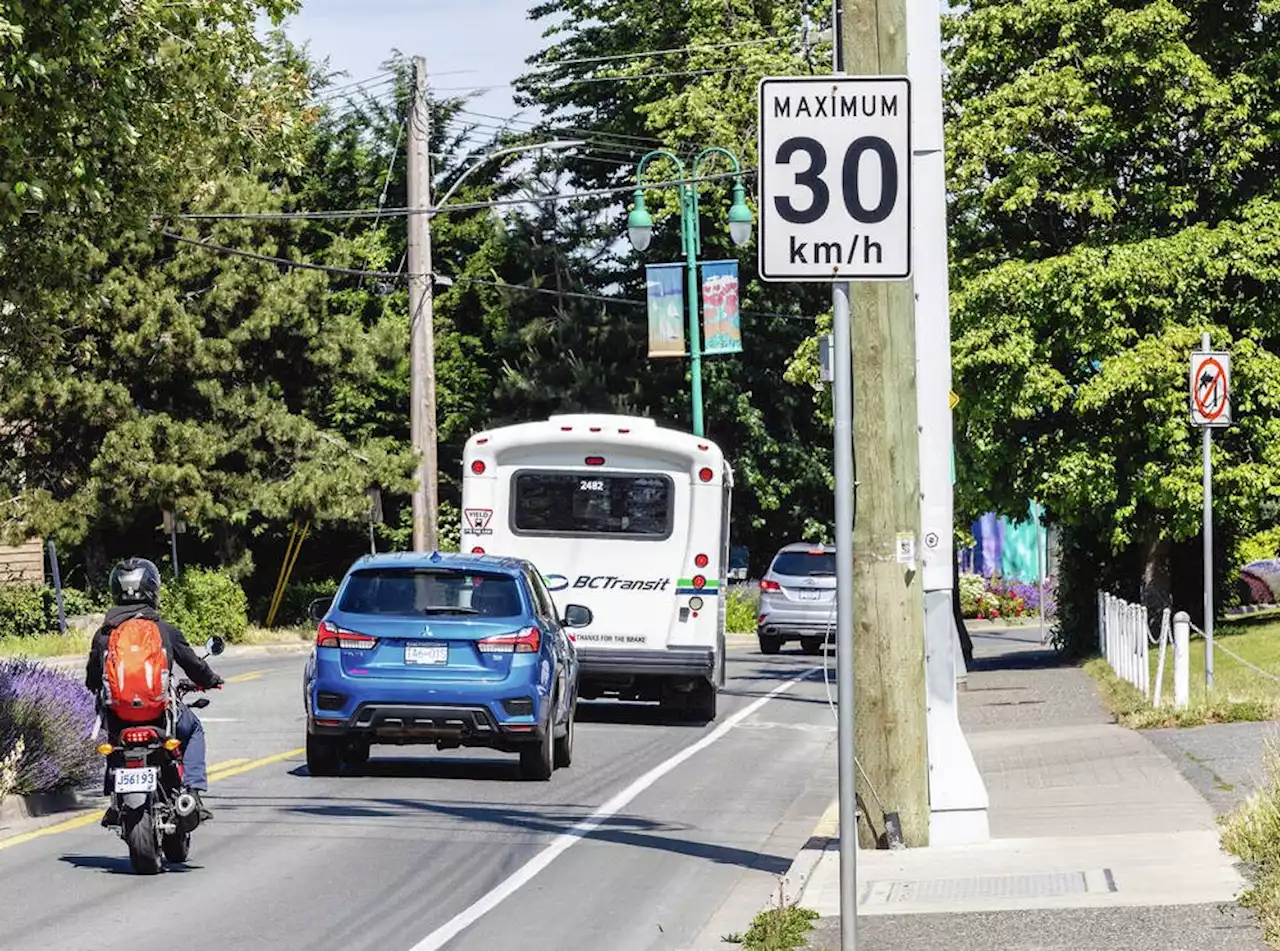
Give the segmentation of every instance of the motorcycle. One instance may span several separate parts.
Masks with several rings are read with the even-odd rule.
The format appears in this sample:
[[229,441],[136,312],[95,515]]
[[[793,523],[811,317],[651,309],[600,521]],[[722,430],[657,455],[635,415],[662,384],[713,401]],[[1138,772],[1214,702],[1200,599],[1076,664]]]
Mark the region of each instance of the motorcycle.
[[[173,688],[162,728],[150,725],[125,725],[96,748],[114,766],[111,802],[120,818],[115,830],[128,846],[131,867],[136,874],[159,874],[165,862],[184,863],[189,855],[191,834],[199,822],[197,799],[185,788],[181,742],[175,735],[176,707],[188,694],[203,689],[184,678]],[[223,639],[215,636],[207,639],[205,658],[222,653],[225,648]],[[201,697],[188,704],[191,709],[203,709],[209,705],[209,698]],[[102,726],[101,716],[94,728],[95,737]]]

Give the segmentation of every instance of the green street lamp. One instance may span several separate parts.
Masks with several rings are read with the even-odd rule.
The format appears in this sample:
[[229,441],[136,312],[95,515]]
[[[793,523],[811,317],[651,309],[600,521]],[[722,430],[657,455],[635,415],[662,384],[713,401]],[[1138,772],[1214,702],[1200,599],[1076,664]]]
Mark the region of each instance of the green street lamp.
[[704,436],[701,366],[702,352],[698,315],[697,260],[701,247],[698,184],[699,170],[706,159],[717,154],[728,157],[733,164],[735,180],[728,217],[730,237],[735,246],[742,247],[749,243],[753,229],[753,216],[746,203],[739,159],[731,152],[718,146],[705,149],[693,159],[691,176],[687,175],[685,166],[678,156],[665,149],[654,150],[645,155],[638,164],[633,206],[628,216],[628,236],[634,248],[641,253],[648,249],[652,239],[653,220],[645,205],[642,179],[645,169],[651,160],[660,157],[670,158],[679,171],[678,188],[680,200],[682,250],[686,258],[688,318],[690,345],[693,431],[698,436]]

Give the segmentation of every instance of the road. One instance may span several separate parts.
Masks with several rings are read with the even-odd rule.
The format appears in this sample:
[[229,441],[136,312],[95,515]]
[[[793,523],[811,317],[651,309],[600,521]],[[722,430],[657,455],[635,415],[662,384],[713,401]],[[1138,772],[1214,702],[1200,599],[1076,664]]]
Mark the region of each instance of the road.
[[6,951],[167,951],[193,942],[243,950],[292,948],[394,951],[482,951],[513,946],[532,951],[707,951],[732,948],[718,940],[723,932],[743,929],[767,900],[833,795],[835,731],[817,659],[791,653],[765,658],[745,643],[733,648],[718,720],[705,728],[663,718],[655,707],[604,702],[581,705],[574,764],[544,784],[519,781],[514,757],[478,751],[376,747],[369,768],[358,777],[309,777],[302,754],[301,654],[228,660],[216,666],[230,681],[204,712],[213,780],[207,800],[216,817],[196,831],[189,865],[150,879],[131,875],[123,842],[92,819],[60,823],[32,838],[0,837],[0,947]]

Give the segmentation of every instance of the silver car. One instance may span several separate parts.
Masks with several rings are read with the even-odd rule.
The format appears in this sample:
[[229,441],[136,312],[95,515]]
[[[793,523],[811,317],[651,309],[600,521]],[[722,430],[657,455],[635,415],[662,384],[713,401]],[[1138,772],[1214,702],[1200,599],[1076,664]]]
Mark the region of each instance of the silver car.
[[836,584],[835,548],[829,545],[792,543],[778,551],[760,583],[757,632],[761,653],[776,654],[787,641],[799,640],[803,650],[810,654],[820,654],[829,635],[834,638]]

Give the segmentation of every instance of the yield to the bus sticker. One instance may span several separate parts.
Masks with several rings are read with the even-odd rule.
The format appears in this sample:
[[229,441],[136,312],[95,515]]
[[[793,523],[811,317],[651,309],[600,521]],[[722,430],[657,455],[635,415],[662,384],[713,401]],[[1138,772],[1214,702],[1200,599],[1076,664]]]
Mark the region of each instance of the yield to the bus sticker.
[[465,534],[482,535],[493,535],[493,530],[488,527],[493,514],[491,509],[468,508],[464,510],[466,525],[464,530]]

